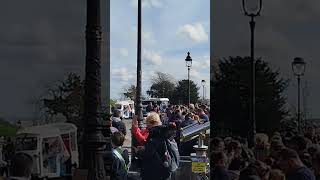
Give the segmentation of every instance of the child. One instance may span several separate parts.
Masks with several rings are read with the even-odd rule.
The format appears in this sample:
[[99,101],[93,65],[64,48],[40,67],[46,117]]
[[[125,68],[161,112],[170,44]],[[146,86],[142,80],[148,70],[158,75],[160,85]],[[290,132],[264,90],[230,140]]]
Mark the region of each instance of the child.
[[129,158],[128,151],[123,149],[122,146],[124,142],[125,138],[125,136],[119,131],[115,132],[114,132],[111,137],[112,145],[113,149],[112,150],[113,157],[112,172],[112,179],[119,180],[126,180],[127,178],[128,170],[127,166],[129,162]]

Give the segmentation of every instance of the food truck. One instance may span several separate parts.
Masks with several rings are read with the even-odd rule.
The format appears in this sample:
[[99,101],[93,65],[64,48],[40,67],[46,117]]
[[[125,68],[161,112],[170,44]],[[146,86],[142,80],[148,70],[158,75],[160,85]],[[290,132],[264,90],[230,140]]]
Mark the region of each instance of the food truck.
[[28,154],[32,157],[34,162],[33,171],[33,176],[42,179],[55,178],[67,176],[72,176],[72,168],[77,166],[79,163],[79,157],[77,143],[77,130],[76,126],[70,123],[55,123],[46,125],[29,127],[18,131],[16,141],[16,147],[15,152],[17,153],[22,152]]

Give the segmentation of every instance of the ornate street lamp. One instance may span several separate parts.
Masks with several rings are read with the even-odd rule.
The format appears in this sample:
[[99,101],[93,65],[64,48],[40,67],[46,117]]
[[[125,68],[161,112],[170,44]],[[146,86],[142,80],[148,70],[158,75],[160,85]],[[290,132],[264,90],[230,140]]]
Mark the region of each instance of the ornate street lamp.
[[302,59],[304,58],[296,57],[292,63],[292,70],[294,74],[297,78],[298,84],[298,112],[297,116],[299,132],[301,132],[301,119],[300,102],[300,84],[301,76],[303,76],[305,72],[306,64],[306,62]]
[[87,0],[87,10],[86,41],[86,53],[85,76],[85,86],[84,107],[83,126],[84,130],[83,134],[81,168],[89,170],[87,180],[105,180],[110,179],[112,161],[110,135],[110,125],[111,123],[108,117],[107,123],[103,125],[103,120],[101,116],[101,44],[102,40],[101,17],[100,11],[101,7],[100,0]]
[[252,126],[250,131],[248,132],[250,133],[249,137],[249,141],[251,148],[254,144],[254,137],[256,133],[256,117],[255,113],[256,109],[255,96],[255,70],[254,49],[254,35],[255,23],[254,18],[260,15],[260,14],[262,7],[262,0],[242,0],[243,11],[244,11],[245,16],[247,16],[251,18],[250,23],[249,21],[251,33],[250,49],[251,51],[251,111],[251,115],[250,119],[252,124],[250,125]]
[[205,99],[205,83],[206,83],[204,79],[203,81],[202,79],[201,84],[203,87],[203,103]]
[[190,52],[186,53],[188,54],[185,60],[186,64],[186,66],[188,69],[188,100],[189,106],[191,102],[190,99],[190,69],[192,65],[192,58],[190,56]]

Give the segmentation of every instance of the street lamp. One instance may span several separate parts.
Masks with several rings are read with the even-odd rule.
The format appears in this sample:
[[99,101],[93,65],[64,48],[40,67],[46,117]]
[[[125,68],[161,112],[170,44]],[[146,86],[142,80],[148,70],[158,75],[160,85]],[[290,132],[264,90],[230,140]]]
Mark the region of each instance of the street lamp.
[[188,54],[185,60],[186,64],[187,69],[188,67],[188,102],[190,106],[190,101],[191,103],[190,98],[190,69],[192,65],[192,58],[190,56],[190,52],[186,53]]
[[206,84],[205,80],[202,80],[201,83],[203,87],[203,103],[205,99],[205,82]]
[[262,7],[262,0],[242,0],[243,11],[244,11],[245,16],[247,16],[251,18],[249,25],[250,23],[251,37],[250,47],[251,51],[251,112],[251,116],[250,118],[252,125],[249,137],[250,146],[252,147],[254,144],[254,137],[256,133],[256,117],[255,113],[256,109],[255,104],[255,70],[254,49],[254,35],[255,23],[254,18],[260,15],[260,14]]
[[301,120],[300,103],[300,84],[301,76],[303,76],[305,71],[306,63],[303,59],[304,58],[296,57],[292,63],[292,70],[294,74],[297,78],[298,84],[298,119],[298,124],[299,132],[301,132]]
[[[142,4],[141,0],[138,0],[138,15],[137,20],[138,18],[137,31],[137,83],[136,90],[135,109],[135,113],[137,117],[138,125],[140,129],[144,128],[143,121],[142,103],[141,99],[142,83],[142,72],[141,53],[141,29],[141,25],[142,19],[141,21],[142,8]],[[137,146],[138,144],[136,138],[131,133],[131,153],[132,151],[131,160],[131,167],[130,167],[132,171],[136,171],[138,167],[136,166],[135,165],[136,155],[134,150]]]
[[84,92],[85,90],[84,100],[83,128],[84,128],[82,145],[81,168],[88,170],[87,180],[105,180],[110,179],[112,160],[110,136],[110,120],[107,120],[107,124],[104,125],[101,115],[101,44],[102,40],[101,21],[101,16],[100,12],[101,7],[100,0],[87,0],[87,22],[85,35],[86,39],[86,53],[85,76]]

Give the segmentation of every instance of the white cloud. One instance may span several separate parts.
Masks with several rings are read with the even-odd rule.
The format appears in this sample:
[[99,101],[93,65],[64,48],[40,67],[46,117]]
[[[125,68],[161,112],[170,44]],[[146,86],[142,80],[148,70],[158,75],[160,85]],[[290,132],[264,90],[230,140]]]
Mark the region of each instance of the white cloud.
[[113,76],[110,76],[116,80],[125,81],[135,80],[134,79],[135,77],[132,73],[131,75],[129,70],[128,72],[128,69],[123,67],[121,68],[112,68],[111,71],[111,75]]
[[153,33],[150,31],[143,31],[142,34],[142,42],[148,44],[153,44],[157,41],[155,41]]
[[120,48],[119,51],[120,55],[124,57],[128,57],[129,55],[128,50],[125,48]]
[[205,56],[205,57],[201,59],[198,61],[193,61],[192,64],[192,69],[199,70],[209,70],[210,68],[210,61],[209,57]]
[[144,59],[147,65],[161,65],[163,61],[161,55],[159,53],[152,51],[147,50],[143,50],[142,57],[143,61]]
[[186,24],[182,26],[178,29],[177,34],[183,37],[191,40],[197,43],[201,43],[209,41],[208,40],[208,35],[206,31],[205,30],[204,26],[200,23],[199,23],[192,24]]
[[[162,1],[160,0],[142,0],[142,8],[162,8],[163,6]],[[138,0],[131,0],[131,4],[135,7],[139,6],[138,5]]]

